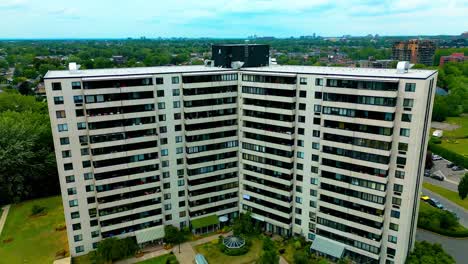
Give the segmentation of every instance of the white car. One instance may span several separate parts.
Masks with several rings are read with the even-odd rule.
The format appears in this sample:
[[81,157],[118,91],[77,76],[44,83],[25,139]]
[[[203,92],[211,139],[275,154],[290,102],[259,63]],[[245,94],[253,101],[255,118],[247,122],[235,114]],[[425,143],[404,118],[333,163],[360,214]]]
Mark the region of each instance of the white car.
[[432,155],[432,160],[434,161],[438,160],[442,160],[442,157],[438,155]]

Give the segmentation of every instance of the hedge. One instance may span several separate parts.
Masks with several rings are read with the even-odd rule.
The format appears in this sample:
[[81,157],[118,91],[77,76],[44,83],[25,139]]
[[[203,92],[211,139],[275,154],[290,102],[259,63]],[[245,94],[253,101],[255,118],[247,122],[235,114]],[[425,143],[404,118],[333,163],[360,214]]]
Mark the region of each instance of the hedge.
[[429,150],[430,148],[431,152],[437,154],[454,163],[459,166],[461,166],[465,168],[468,168],[468,158],[464,156],[452,151],[445,148],[437,144],[431,143],[430,141],[429,146]]

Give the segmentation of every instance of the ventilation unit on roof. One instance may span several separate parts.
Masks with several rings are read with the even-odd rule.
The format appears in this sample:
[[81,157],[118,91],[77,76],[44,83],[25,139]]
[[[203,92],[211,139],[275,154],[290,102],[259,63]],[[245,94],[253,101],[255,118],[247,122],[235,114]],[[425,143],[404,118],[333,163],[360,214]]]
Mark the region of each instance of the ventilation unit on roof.
[[236,69],[240,69],[244,64],[244,62],[240,61],[235,61],[231,62],[231,68]]
[[69,71],[74,72],[78,71],[81,65],[79,65],[75,62],[70,62],[68,67],[69,69]]
[[407,73],[409,69],[410,65],[408,61],[399,61],[397,64],[397,73]]

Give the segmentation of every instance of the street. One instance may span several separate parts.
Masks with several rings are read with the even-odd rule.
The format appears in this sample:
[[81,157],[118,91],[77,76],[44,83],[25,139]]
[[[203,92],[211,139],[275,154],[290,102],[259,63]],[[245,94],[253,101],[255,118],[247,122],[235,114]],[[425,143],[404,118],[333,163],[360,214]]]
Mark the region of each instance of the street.
[[418,229],[416,234],[416,238],[419,242],[424,240],[433,243],[438,243],[442,245],[443,249],[455,259],[457,263],[465,263],[468,258],[468,239],[463,239],[446,237],[444,236],[438,235],[434,233],[420,229]]
[[[457,171],[452,171],[451,168],[447,168],[447,164],[451,162],[444,159],[441,160],[433,161],[434,166],[431,170],[431,174],[436,173],[434,172],[440,171],[445,177],[444,183],[445,182],[457,186],[461,179],[465,173],[465,170]],[[430,179],[433,180],[435,179]]]
[[447,199],[437,194],[426,189],[423,189],[423,194],[429,196],[438,200],[443,204],[445,208],[451,210],[456,213],[459,218],[459,223],[468,228],[468,211],[458,205],[451,202]]

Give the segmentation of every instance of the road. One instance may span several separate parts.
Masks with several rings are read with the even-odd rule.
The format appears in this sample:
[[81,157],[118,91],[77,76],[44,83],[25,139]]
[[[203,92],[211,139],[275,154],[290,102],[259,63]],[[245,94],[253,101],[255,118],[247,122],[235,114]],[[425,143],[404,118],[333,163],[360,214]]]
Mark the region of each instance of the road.
[[443,236],[427,231],[418,228],[416,235],[416,239],[419,241],[425,240],[431,243],[438,243],[442,245],[443,249],[455,259],[457,263],[461,264],[462,263],[467,263],[468,255],[468,239],[451,238]]
[[423,194],[429,196],[438,200],[443,204],[445,208],[449,209],[456,213],[459,218],[459,223],[468,228],[468,211],[454,203],[443,197],[437,194],[426,189],[423,189]]
[[450,161],[443,159],[441,160],[433,161],[434,166],[431,170],[431,174],[437,171],[440,171],[445,177],[447,182],[452,183],[450,184],[458,185],[458,184],[465,173],[465,170],[459,171],[452,171],[451,168],[447,168],[447,164],[451,163],[450,162]]

